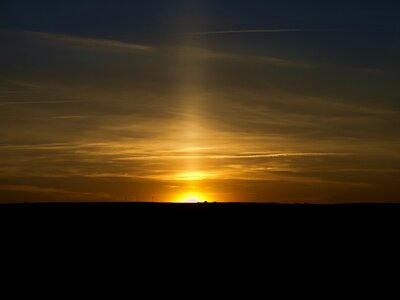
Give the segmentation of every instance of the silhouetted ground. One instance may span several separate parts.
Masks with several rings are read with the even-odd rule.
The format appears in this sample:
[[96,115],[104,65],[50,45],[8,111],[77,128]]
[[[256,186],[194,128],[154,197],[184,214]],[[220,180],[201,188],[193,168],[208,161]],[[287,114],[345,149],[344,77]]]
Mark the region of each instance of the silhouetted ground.
[[[20,251],[31,260],[38,256],[56,255],[60,252],[65,253],[59,259],[68,259],[69,254],[82,257],[84,261],[89,258],[97,268],[101,268],[104,261],[116,261],[123,266],[129,261],[132,273],[137,263],[152,263],[160,264],[168,262],[168,272],[173,272],[175,262],[172,257],[185,255],[186,262],[179,261],[190,269],[193,264],[201,268],[200,257],[222,259],[233,268],[239,261],[243,264],[252,263],[255,267],[263,261],[265,270],[273,263],[280,265],[284,261],[292,263],[302,263],[302,270],[307,270],[310,257],[322,256],[325,262],[335,266],[334,259],[338,254],[352,261],[357,260],[368,265],[376,252],[376,247],[380,250],[379,262],[391,251],[397,254],[398,232],[400,225],[400,204],[309,205],[247,204],[168,204],[146,203],[99,203],[95,204],[30,204],[0,205],[0,217],[1,239],[3,247],[10,248],[13,252]],[[361,259],[365,253],[369,253],[367,260]],[[153,253],[148,261],[143,261],[143,257],[149,258],[149,253]],[[102,257],[96,257],[100,252]]]
[[0,213],[3,219],[10,219],[12,223],[23,222],[26,227],[43,225],[48,227],[55,226],[77,226],[120,229],[131,228],[138,230],[152,229],[157,230],[195,230],[232,229],[239,230],[251,228],[255,229],[276,230],[284,229],[297,230],[312,230],[320,228],[332,229],[349,228],[390,228],[400,223],[400,204],[356,204],[334,205],[297,205],[226,203],[173,204],[155,203],[89,203],[75,204],[71,203],[41,204],[26,203],[24,204],[12,204],[0,206]]

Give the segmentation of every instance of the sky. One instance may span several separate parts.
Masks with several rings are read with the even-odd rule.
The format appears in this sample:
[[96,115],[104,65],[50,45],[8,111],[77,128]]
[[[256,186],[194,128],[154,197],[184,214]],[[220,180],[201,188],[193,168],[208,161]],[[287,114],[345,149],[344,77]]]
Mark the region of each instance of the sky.
[[400,1],[323,1],[281,0],[179,1],[175,0],[117,1],[72,0],[44,1],[3,0],[0,4],[0,202],[59,201],[252,202],[311,203],[400,202]]

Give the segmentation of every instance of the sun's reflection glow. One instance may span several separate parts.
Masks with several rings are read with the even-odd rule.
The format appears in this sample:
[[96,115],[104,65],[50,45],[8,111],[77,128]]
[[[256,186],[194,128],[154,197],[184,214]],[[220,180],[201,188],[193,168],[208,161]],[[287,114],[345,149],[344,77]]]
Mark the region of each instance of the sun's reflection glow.
[[176,176],[176,180],[189,181],[200,181],[206,179],[210,174],[200,171],[194,171],[190,172],[186,172],[179,174]]

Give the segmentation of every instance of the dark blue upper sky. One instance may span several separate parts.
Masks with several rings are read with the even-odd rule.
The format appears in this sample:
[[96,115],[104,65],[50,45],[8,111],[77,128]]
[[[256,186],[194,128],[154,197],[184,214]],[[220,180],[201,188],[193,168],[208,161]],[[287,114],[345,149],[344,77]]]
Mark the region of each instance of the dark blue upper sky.
[[253,52],[278,51],[285,55],[294,56],[300,52],[303,58],[339,61],[354,60],[355,65],[360,64],[356,60],[368,61],[374,66],[377,57],[390,56],[390,64],[380,63],[380,67],[390,67],[396,59],[396,54],[400,48],[400,2],[394,0],[372,1],[309,1],[287,0],[280,1],[232,0],[209,1],[155,0],[146,1],[62,0],[58,1],[42,0],[36,1],[15,0],[0,2],[0,28],[37,31],[93,37],[109,38],[149,44],[168,44],[183,32],[196,31],[230,30],[276,28],[290,28],[313,29],[318,31],[301,34],[286,33],[273,35],[247,34],[239,37],[230,35],[216,37],[212,36],[195,38],[198,40],[211,40],[214,45],[222,44],[226,47],[245,48],[249,44]]
[[139,33],[148,32],[155,33],[164,32],[176,27],[182,19],[189,19],[197,23],[200,29],[217,29],[271,27],[341,28],[368,29],[399,28],[398,22],[400,15],[400,5],[398,1],[300,1],[294,0],[272,1],[239,0],[219,1],[176,1],[158,0],[142,1],[62,0],[58,1],[42,0],[37,1],[19,0],[2,1],[0,5],[0,27],[18,29],[61,32],[76,34],[104,34]]

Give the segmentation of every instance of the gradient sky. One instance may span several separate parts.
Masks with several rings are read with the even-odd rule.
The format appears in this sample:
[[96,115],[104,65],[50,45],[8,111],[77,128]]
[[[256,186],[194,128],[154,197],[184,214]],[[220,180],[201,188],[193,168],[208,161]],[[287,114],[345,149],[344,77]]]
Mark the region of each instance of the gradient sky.
[[268,0],[174,1],[167,0],[126,1],[78,0],[38,1],[5,0],[0,2],[0,202],[32,201],[178,201],[193,199],[201,201],[230,201],[335,203],[358,202],[400,202],[400,1],[330,1]]

